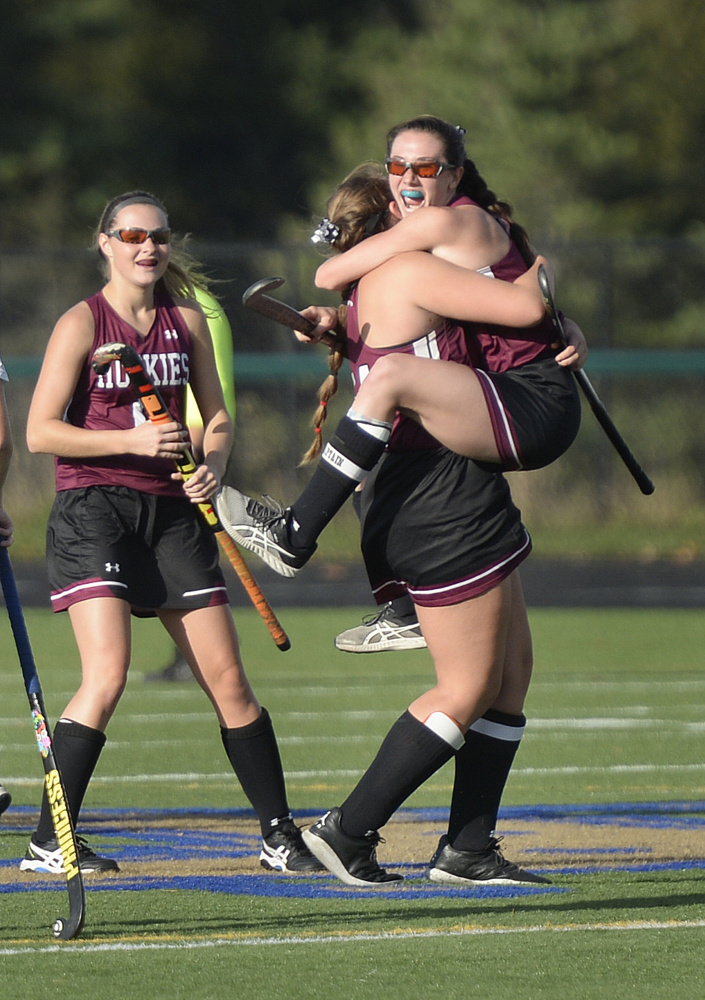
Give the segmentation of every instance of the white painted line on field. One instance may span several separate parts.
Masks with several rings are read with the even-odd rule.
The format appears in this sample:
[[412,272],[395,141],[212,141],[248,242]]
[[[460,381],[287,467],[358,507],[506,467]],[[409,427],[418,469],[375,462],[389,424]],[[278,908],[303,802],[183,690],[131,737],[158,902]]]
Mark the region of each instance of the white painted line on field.
[[[278,736],[277,741],[280,746],[285,745],[334,744],[365,743],[363,742],[378,743],[382,740],[383,734],[369,736],[355,735],[329,736]],[[174,747],[183,747],[184,743],[183,739],[145,740],[111,740],[105,746],[104,752],[109,752],[118,749],[141,747],[149,749],[156,749]],[[28,741],[24,740],[21,742],[0,744],[0,753],[9,751],[20,752],[27,749]],[[200,740],[188,739],[188,747],[215,745],[213,740]]]
[[672,729],[676,728],[695,729],[702,729],[705,725],[702,721],[694,722],[682,720],[653,718],[655,719],[627,717],[599,717],[591,718],[567,717],[562,719],[556,718],[538,718],[529,716],[527,722],[527,731],[534,729],[548,730],[571,729],[595,730],[628,729]]
[[[520,767],[513,768],[513,775],[565,775],[603,773],[623,774],[634,773],[681,773],[705,771],[705,761],[692,764],[643,764],[598,766]],[[90,784],[113,785],[144,783],[163,784],[189,782],[205,783],[210,782],[228,783],[234,779],[232,772],[224,771],[220,773],[208,773],[196,772],[141,774],[109,776],[93,776]],[[364,768],[356,769],[320,769],[301,771],[284,771],[286,781],[305,780],[312,780],[324,778],[346,778],[359,776]],[[43,783],[43,779],[3,775],[3,782],[9,787],[16,786],[32,786]]]
[[[227,771],[220,773],[207,773],[197,772],[140,774],[117,776],[92,776],[91,785],[114,785],[142,783],[162,784],[192,782],[199,783],[228,783],[236,781],[234,773]],[[288,781],[303,778],[359,777],[364,768],[353,769],[322,770],[299,772],[285,771],[285,777]],[[43,784],[43,779],[20,777],[3,775],[3,781],[8,787],[17,786],[31,786]]]
[[454,937],[475,937],[493,935],[546,934],[563,933],[642,931],[697,929],[705,927],[705,920],[675,921],[642,921],[556,925],[533,925],[525,927],[479,927],[392,931],[375,933],[357,932],[322,935],[276,937],[223,937],[193,941],[147,941],[92,943],[76,941],[66,945],[54,944],[37,947],[20,946],[0,948],[0,956],[6,957],[25,954],[88,953],[176,950],[190,950],[223,947],[351,944],[383,941],[388,942]]
[[[544,675],[532,680],[531,688],[544,687],[552,690],[556,688],[595,691],[610,689],[646,690],[689,691],[705,687],[705,678],[696,677],[687,680],[673,681],[643,679],[606,679],[584,680],[564,679],[559,675],[553,674],[548,676],[550,672],[546,671]],[[606,672],[610,672],[609,667],[605,667]]]

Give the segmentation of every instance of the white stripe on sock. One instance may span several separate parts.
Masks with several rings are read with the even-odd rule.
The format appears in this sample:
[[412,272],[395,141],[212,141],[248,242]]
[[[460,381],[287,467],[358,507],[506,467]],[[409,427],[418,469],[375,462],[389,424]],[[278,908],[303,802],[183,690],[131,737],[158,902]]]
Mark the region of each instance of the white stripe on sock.
[[518,742],[522,739],[525,729],[525,725],[514,727],[491,721],[482,717],[470,726],[470,730],[493,738],[503,740],[509,742]]
[[460,728],[455,721],[443,712],[434,712],[425,720],[424,725],[451,746],[454,750],[458,750],[465,744],[465,738]]
[[356,482],[361,482],[369,474],[369,470],[364,469],[350,460],[333,446],[329,441],[325,447],[320,460],[333,468],[347,478]]

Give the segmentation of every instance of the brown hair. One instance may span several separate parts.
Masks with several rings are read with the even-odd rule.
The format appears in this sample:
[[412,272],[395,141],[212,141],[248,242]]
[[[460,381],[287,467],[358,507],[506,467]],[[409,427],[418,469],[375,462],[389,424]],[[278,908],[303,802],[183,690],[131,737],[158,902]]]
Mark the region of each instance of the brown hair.
[[[335,252],[341,253],[354,246],[368,236],[387,228],[390,195],[387,177],[378,163],[365,163],[354,170],[341,182],[329,199],[327,205],[327,217],[340,230],[330,245]],[[344,304],[338,308],[338,324],[335,333],[335,342],[331,348],[328,360],[330,373],[319,389],[319,404],[312,421],[315,432],[314,440],[301,461],[301,465],[310,464],[321,452],[322,427],[327,417],[327,407],[330,400],[337,392],[339,371],[345,356],[345,329],[348,307]],[[347,300],[350,288],[343,292],[343,299]]]
[[[172,236],[169,261],[165,273],[156,284],[156,288],[165,292],[173,298],[195,298],[196,289],[210,292],[210,283],[202,270],[202,266],[187,250],[188,236],[178,237]],[[146,191],[136,190],[123,193],[107,203],[102,213],[94,235],[94,245],[100,255],[103,273],[107,280],[110,275],[109,263],[98,243],[98,236],[111,230],[117,215],[125,206],[132,204],[149,204],[160,210],[168,221],[168,213],[165,206],[157,197]]]
[[526,230],[513,219],[513,210],[510,203],[499,200],[480,174],[475,163],[467,157],[464,138],[465,130],[442,119],[429,115],[423,115],[394,126],[387,135],[387,154],[390,155],[391,148],[398,135],[408,131],[429,133],[437,136],[443,143],[444,150],[443,154],[447,162],[457,167],[464,166],[464,172],[457,189],[457,194],[467,196],[492,215],[504,221],[509,228],[509,234],[519,250],[526,264],[530,266],[534,263],[535,255],[531,247]]

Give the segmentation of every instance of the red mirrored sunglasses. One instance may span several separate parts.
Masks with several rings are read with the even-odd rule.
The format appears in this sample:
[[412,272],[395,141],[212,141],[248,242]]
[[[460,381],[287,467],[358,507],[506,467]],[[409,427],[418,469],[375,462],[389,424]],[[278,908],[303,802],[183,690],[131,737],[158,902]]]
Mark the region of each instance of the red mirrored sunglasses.
[[156,244],[168,244],[171,240],[171,230],[168,228],[160,228],[149,230],[141,228],[125,228],[108,231],[106,235],[116,238],[123,243],[132,244],[141,244],[150,239]]
[[387,157],[385,161],[385,166],[389,175],[400,176],[404,174],[407,169],[411,169],[414,174],[422,178],[433,178],[438,177],[445,169],[457,169],[451,164],[436,159],[412,162]]

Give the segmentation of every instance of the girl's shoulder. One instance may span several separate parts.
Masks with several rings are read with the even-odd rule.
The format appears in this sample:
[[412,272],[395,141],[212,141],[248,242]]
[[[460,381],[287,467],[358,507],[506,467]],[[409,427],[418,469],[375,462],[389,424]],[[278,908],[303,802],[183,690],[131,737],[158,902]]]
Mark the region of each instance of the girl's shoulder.
[[197,337],[202,336],[204,331],[208,330],[206,318],[203,308],[199,302],[193,298],[174,298],[173,301],[174,306],[178,311],[184,323],[193,337]]
[[54,334],[61,334],[74,335],[81,332],[93,335],[95,325],[94,314],[87,300],[82,300],[71,307],[59,318],[54,328]]

